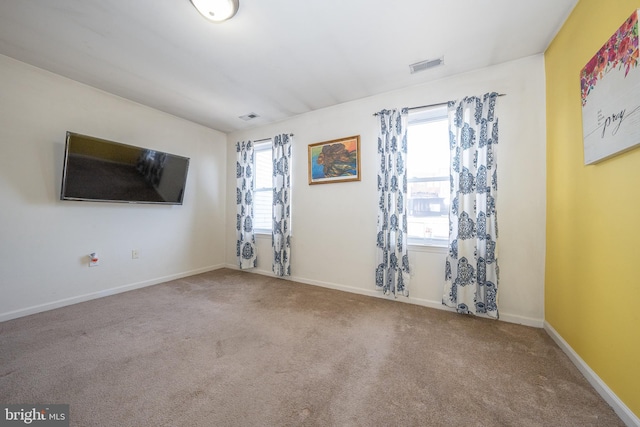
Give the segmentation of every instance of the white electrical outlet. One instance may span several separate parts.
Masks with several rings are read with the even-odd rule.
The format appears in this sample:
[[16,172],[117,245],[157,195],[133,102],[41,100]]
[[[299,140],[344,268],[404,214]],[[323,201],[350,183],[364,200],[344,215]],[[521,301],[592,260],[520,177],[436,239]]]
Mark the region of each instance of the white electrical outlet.
[[131,255],[133,260],[134,259],[138,259],[139,257],[139,251],[137,249],[133,249]]

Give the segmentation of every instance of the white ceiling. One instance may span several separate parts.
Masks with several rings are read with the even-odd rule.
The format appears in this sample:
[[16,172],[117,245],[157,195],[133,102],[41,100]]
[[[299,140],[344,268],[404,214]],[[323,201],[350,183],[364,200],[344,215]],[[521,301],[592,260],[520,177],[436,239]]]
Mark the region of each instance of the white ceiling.
[[[576,4],[575,0],[240,0],[240,10],[232,20],[216,25],[200,16],[189,0],[0,0],[0,53],[106,91],[224,132],[258,126],[317,109],[413,85],[543,52]],[[414,74],[409,73],[409,64],[443,56],[445,66]],[[245,122],[238,116],[255,113],[261,117]]]

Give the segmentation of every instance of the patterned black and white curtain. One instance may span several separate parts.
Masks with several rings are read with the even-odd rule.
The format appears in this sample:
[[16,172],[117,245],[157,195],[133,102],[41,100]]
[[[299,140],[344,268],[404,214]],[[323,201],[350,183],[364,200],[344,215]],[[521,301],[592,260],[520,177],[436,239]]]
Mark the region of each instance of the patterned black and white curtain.
[[240,269],[246,269],[256,267],[257,263],[257,257],[253,223],[254,216],[253,203],[254,175],[254,144],[250,141],[245,142],[240,142],[236,143],[237,159],[236,169],[237,187],[237,221],[236,225],[237,233],[237,255]]
[[459,313],[482,315],[498,319],[497,295],[499,270],[497,254],[498,232],[496,205],[497,193],[497,169],[498,119],[495,109],[498,93],[488,93],[481,97],[467,97],[458,102],[450,102],[448,106],[451,158],[451,191],[449,252],[446,262],[443,304],[456,309]]
[[398,110],[381,110],[376,116],[379,121],[378,136],[378,202],[376,287],[382,290],[385,295],[401,295],[408,296],[408,290],[410,271],[409,266],[407,242],[407,179],[406,166],[408,109]]
[[291,176],[290,172],[292,144],[292,137],[288,134],[283,134],[273,137],[273,219],[272,236],[273,260],[272,271],[277,276],[290,276],[291,272],[290,260],[291,208]]

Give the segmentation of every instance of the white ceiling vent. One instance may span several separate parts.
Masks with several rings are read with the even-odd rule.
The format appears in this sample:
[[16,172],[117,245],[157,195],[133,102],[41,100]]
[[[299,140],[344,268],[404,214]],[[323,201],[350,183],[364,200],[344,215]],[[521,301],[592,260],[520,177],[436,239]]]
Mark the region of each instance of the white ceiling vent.
[[409,65],[411,75],[412,74],[426,70],[428,69],[436,67],[444,64],[444,59],[442,56],[441,58],[423,61],[412,64]]
[[245,121],[249,121],[258,117],[261,117],[257,114],[252,112],[252,113],[247,114],[242,116],[239,116],[239,118]]

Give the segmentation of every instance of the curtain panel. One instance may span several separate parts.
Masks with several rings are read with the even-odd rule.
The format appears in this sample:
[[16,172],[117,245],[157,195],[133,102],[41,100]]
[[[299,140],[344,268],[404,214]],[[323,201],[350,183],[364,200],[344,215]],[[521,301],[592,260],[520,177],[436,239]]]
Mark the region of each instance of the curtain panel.
[[498,118],[495,110],[498,93],[488,93],[481,97],[467,97],[458,102],[450,102],[448,107],[451,159],[450,188],[451,192],[449,253],[446,260],[443,304],[456,309],[459,313],[481,315],[498,319],[498,230],[496,206],[498,184],[497,171]]
[[246,269],[256,267],[257,263],[257,256],[253,222],[254,215],[253,204],[254,174],[254,144],[250,141],[245,142],[237,142],[236,146],[237,158],[236,168],[237,190],[237,219],[236,223],[237,237],[237,245],[236,250],[240,269]]
[[290,171],[292,147],[292,137],[288,134],[282,134],[274,137],[273,142],[273,216],[272,239],[273,256],[272,271],[277,276],[290,276],[291,272],[290,260],[291,214],[291,175]]
[[377,266],[375,274],[376,287],[382,290],[385,295],[392,295],[396,297],[400,295],[408,296],[409,292],[408,288],[410,275],[407,242],[407,178],[406,167],[408,108],[401,109],[383,110],[377,113],[378,123],[378,171],[377,175],[378,185],[377,252]]

